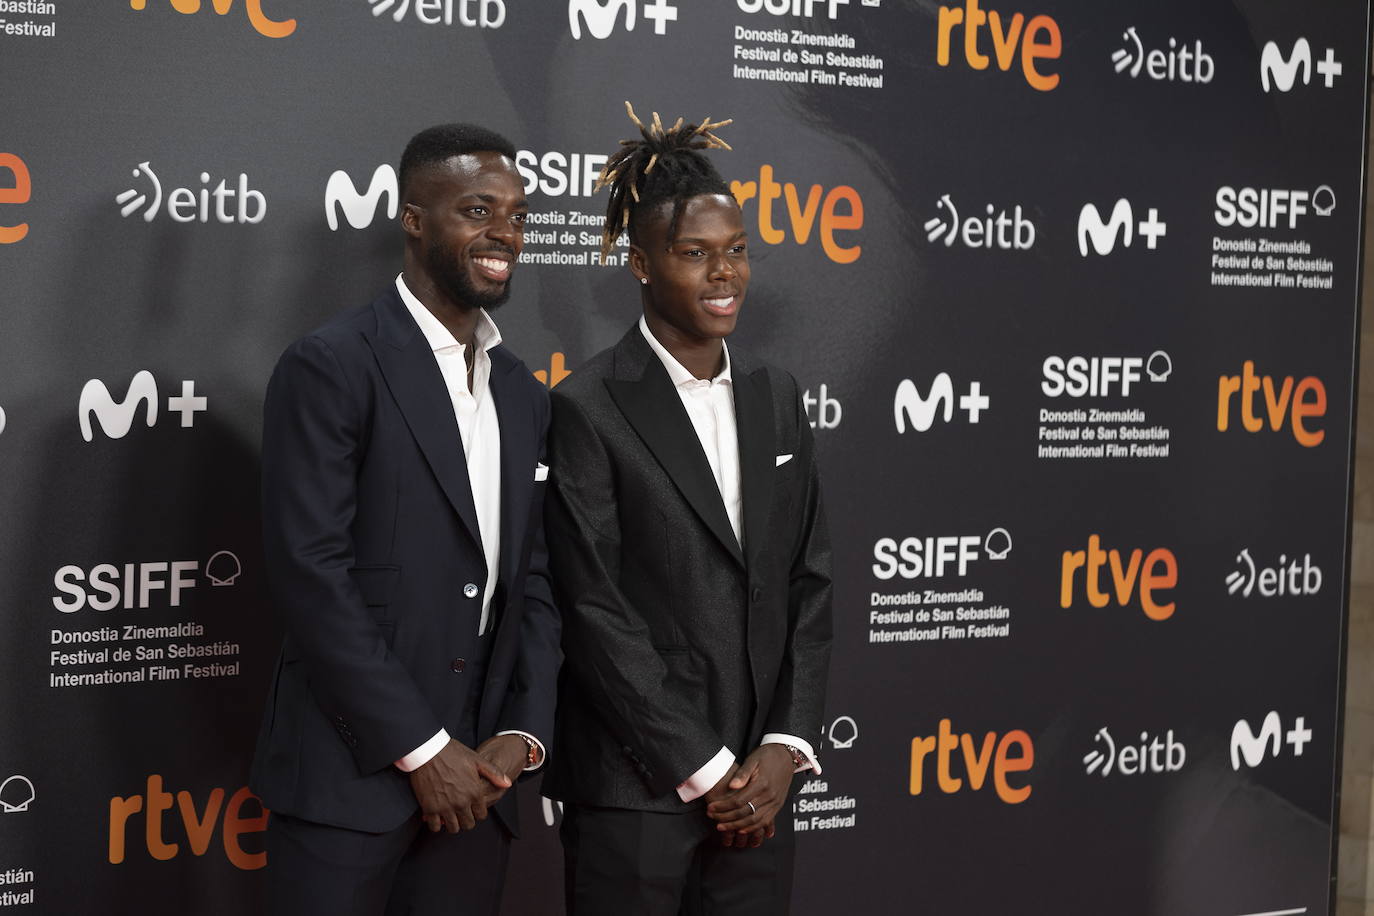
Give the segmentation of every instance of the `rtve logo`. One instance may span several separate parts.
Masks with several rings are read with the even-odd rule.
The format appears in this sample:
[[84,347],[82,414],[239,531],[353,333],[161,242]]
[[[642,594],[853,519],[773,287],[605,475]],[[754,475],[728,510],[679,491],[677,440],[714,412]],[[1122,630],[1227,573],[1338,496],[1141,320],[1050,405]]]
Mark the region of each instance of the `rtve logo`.
[[[14,184],[8,187],[0,187],[0,205],[9,204],[24,204],[29,202],[31,195],[31,176],[25,162],[15,154],[0,152],[0,169],[8,169],[14,177]],[[19,223],[12,226],[0,225],[0,244],[11,244],[19,242],[27,236],[30,226],[26,223]]]
[[[61,613],[74,613],[88,607],[94,611],[149,609],[155,592],[166,592],[167,607],[180,607],[184,592],[197,586],[197,576],[202,573],[201,562],[194,560],[129,563],[118,566],[107,563],[97,564],[87,571],[76,565],[64,565],[54,574],[54,587],[59,594],[52,596],[53,607]],[[203,575],[212,587],[232,587],[242,572],[241,562],[233,551],[219,550],[205,561]]]
[[[834,20],[838,18],[838,7],[848,5],[850,0],[736,0],[740,11],[750,14],[764,12],[777,16],[791,15],[795,17],[806,17],[811,18],[817,16],[816,7],[822,7],[829,19]],[[864,0],[864,6],[878,6],[876,0]]]
[[[894,421],[899,434],[905,433],[908,422],[916,432],[929,431],[938,415],[947,423],[951,421],[954,408],[954,385],[949,373],[941,372],[933,380],[928,394],[924,397],[911,379],[904,379],[899,383],[894,400]],[[982,412],[990,409],[990,398],[982,393],[981,383],[976,380],[970,383],[965,393],[958,398],[959,409],[967,414],[968,423],[978,424]]]
[[1162,740],[1159,736],[1151,738],[1148,732],[1140,732],[1139,745],[1123,744],[1119,747],[1105,726],[1098,730],[1094,738],[1095,749],[1083,757],[1086,774],[1092,775],[1097,771],[1103,779],[1114,773],[1130,776],[1152,773],[1178,772],[1186,762],[1186,749],[1182,743],[1175,740],[1173,730],[1168,730]]
[[[1266,422],[1272,431],[1279,431],[1288,417],[1293,437],[1301,446],[1310,448],[1318,446],[1325,438],[1325,430],[1308,428],[1307,421],[1325,415],[1327,407],[1326,391],[1320,379],[1310,375],[1295,383],[1293,376],[1285,376],[1276,393],[1273,377],[1256,375],[1254,362],[1246,359],[1240,376],[1220,376],[1218,389],[1217,430],[1225,433],[1230,427],[1232,397],[1239,394],[1241,421],[1246,432],[1257,433],[1264,429]],[[1265,417],[1256,414],[1257,397],[1262,387]]]
[[962,25],[964,57],[970,67],[977,70],[987,69],[992,60],[979,46],[980,31],[985,24],[991,36],[992,50],[998,69],[1006,73],[1013,67],[1019,45],[1021,71],[1028,85],[1039,91],[1052,91],[1061,81],[1058,73],[1043,73],[1037,66],[1038,60],[1058,60],[1062,51],[1062,37],[1056,21],[1048,15],[1036,15],[1027,22],[1019,11],[1004,25],[1002,17],[997,11],[985,11],[979,8],[979,0],[966,0],[964,8],[941,6],[938,14],[937,63],[942,67],[949,66],[952,33]]
[[[1295,43],[1290,54],[1286,58],[1275,41],[1266,42],[1262,50],[1260,65],[1261,84],[1267,94],[1272,88],[1285,94],[1296,86],[1300,73],[1302,85],[1310,85],[1313,66],[1312,50],[1307,38],[1301,36]],[[1343,64],[1335,59],[1334,48],[1327,47],[1323,58],[1316,63],[1315,69],[1322,78],[1326,88],[1333,88],[1336,78],[1343,74]]]
[[[1012,539],[1006,528],[997,527],[986,535],[907,537],[899,541],[888,536],[875,541],[873,555],[876,562],[872,566],[873,575],[880,580],[890,580],[897,575],[905,579],[928,578],[941,578],[948,574],[963,577],[967,575],[971,563],[980,559],[979,547],[989,560],[1004,560],[1012,550]],[[957,574],[952,570],[957,563]]]
[[186,840],[193,855],[202,856],[207,853],[218,827],[224,855],[237,869],[256,870],[266,866],[266,852],[247,852],[241,841],[242,835],[265,832],[270,813],[247,787],[240,788],[225,802],[225,790],[217,787],[212,789],[201,807],[190,792],[183,790],[174,795],[164,790],[162,775],[152,774],[147,777],[145,794],[111,798],[109,804],[108,860],[112,865],[124,862],[128,851],[127,836],[130,824],[141,812],[144,822],[142,832],[148,854],[155,860],[165,861],[178,857],[182,843],[166,839],[167,813],[175,805],[181,817],[171,819],[172,828],[181,825],[180,837]]
[[[851,264],[861,256],[861,245],[842,246],[836,238],[836,232],[861,230],[864,220],[863,200],[855,189],[846,185],[838,185],[826,192],[820,184],[812,184],[803,203],[799,195],[798,187],[790,182],[780,184],[775,180],[773,165],[761,165],[757,182],[732,180],[729,187],[743,211],[749,201],[757,199],[757,217],[760,237],[770,245],[783,244],[789,233],[798,246],[807,244],[815,227],[824,253],[829,259],[840,264]],[[773,205],[780,197],[785,201],[788,222],[782,227],[775,226]]]
[[1319,594],[1323,583],[1323,575],[1320,568],[1312,564],[1310,554],[1304,554],[1301,567],[1296,557],[1291,562],[1285,554],[1281,554],[1277,567],[1258,567],[1246,547],[1236,556],[1237,568],[1228,574],[1225,581],[1230,595],[1240,592],[1242,597],[1250,597],[1257,589],[1260,597],[1305,596]]
[[924,227],[929,241],[937,243],[941,240],[946,247],[952,247],[957,239],[967,247],[976,249],[1029,250],[1037,239],[1035,226],[1024,214],[1021,206],[1016,204],[1010,216],[1005,208],[997,211],[991,203],[986,204],[986,216],[971,215],[961,221],[959,211],[948,193],[939,198],[937,209],[945,211],[924,222]]
[[1312,731],[1305,726],[1305,718],[1300,716],[1294,721],[1292,729],[1284,734],[1280,714],[1276,711],[1270,711],[1265,718],[1258,734],[1253,731],[1248,721],[1242,718],[1234,725],[1231,740],[1231,763],[1233,770],[1240,771],[1242,759],[1247,767],[1254,768],[1259,766],[1267,756],[1277,758],[1282,754],[1280,738],[1291,747],[1293,756],[1303,756],[1304,746],[1312,740]]
[[[144,406],[145,425],[149,427],[155,426],[158,416],[159,394],[156,381],[149,370],[141,370],[133,377],[122,401],[116,402],[103,382],[98,379],[87,380],[80,393],[78,409],[80,428],[85,442],[92,442],[95,436],[90,419],[94,416],[102,432],[109,438],[119,439],[128,434],[137,416],[140,403]],[[182,380],[181,394],[167,397],[167,413],[180,413],[180,426],[187,429],[194,425],[196,414],[208,408],[208,398],[195,395],[195,381]]]
[[1113,207],[1110,218],[1104,222],[1097,207],[1093,203],[1084,204],[1078,219],[1078,240],[1081,257],[1088,257],[1089,247],[1099,255],[1104,256],[1113,253],[1119,235],[1123,247],[1131,247],[1134,232],[1146,239],[1147,249],[1156,250],[1159,238],[1166,235],[1168,225],[1160,220],[1157,208],[1148,208],[1147,219],[1136,222],[1130,201],[1123,198],[1117,200]]
[[1143,70],[1149,78],[1158,81],[1179,81],[1187,83],[1210,83],[1215,75],[1215,65],[1213,59],[1204,51],[1200,39],[1191,46],[1185,44],[1180,47],[1175,38],[1170,37],[1167,51],[1159,49],[1145,50],[1143,43],[1135,27],[1131,25],[1121,36],[1128,44],[1112,53],[1112,60],[1117,74],[1128,70],[1130,78],[1137,78]]
[[[1034,764],[1034,748],[1032,739],[1025,730],[1015,729],[999,737],[992,730],[985,734],[980,745],[975,746],[973,734],[954,734],[950,719],[940,719],[936,736],[912,738],[909,793],[914,796],[922,795],[926,782],[927,759],[934,756],[936,781],[940,790],[948,795],[962,791],[966,780],[971,791],[978,791],[985,787],[990,769],[994,790],[1001,801],[1007,804],[1020,804],[1029,798],[1032,788],[1029,782],[1013,786],[1009,777],[1013,774],[1028,772]],[[961,759],[963,776],[957,775]]]
[[[499,28],[505,23],[506,9],[504,0],[456,0],[459,24],[466,27]],[[415,18],[424,25],[452,25],[454,21],[455,0],[414,0]],[[390,11],[394,22],[402,22],[411,6],[411,0],[366,0],[372,7],[372,15],[377,18]]]
[[1043,380],[1041,384],[1042,392],[1048,397],[1109,397],[1115,392],[1123,397],[1129,396],[1131,387],[1142,380],[1142,368],[1152,383],[1166,382],[1173,369],[1171,359],[1166,352],[1157,349],[1148,358],[1130,357],[1049,356],[1042,363]]
[[[262,9],[262,0],[244,0],[249,22],[258,34],[270,38],[284,38],[295,32],[297,24],[296,19],[291,19],[276,21],[268,18]],[[203,0],[170,0],[172,8],[180,13],[190,15],[200,11]],[[214,11],[221,16],[228,14],[235,0],[213,0]],[[148,0],[130,0],[130,7],[135,10],[144,10]]]
[[[1178,569],[1176,557],[1169,549],[1155,548],[1147,555],[1139,548],[1132,550],[1124,564],[1121,552],[1115,549],[1103,550],[1099,534],[1089,536],[1087,550],[1065,551],[1061,556],[1061,574],[1060,607],[1067,609],[1073,605],[1076,596],[1078,573],[1081,569],[1084,590],[1089,603],[1096,608],[1106,607],[1114,599],[1119,606],[1128,607],[1138,598],[1139,604],[1146,616],[1155,621],[1167,620],[1174,614],[1177,602],[1162,603],[1156,599],[1156,592],[1175,588],[1178,582]],[[1102,570],[1109,565],[1109,591],[1102,591]]]
[[[636,23],[636,12],[639,0],[568,0],[568,12],[570,31],[575,40],[582,39],[582,23],[586,25],[588,32],[597,39],[606,39],[611,35],[620,13],[624,12],[624,26],[627,31],[633,31]],[[654,21],[654,34],[665,35],[667,23],[678,19],[678,7],[665,0],[643,0],[642,17]]]
[[1217,190],[1214,215],[1218,225],[1225,227],[1236,225],[1246,228],[1279,228],[1281,218],[1287,216],[1288,229],[1296,229],[1299,217],[1309,213],[1308,204],[1311,203],[1311,212],[1324,217],[1332,214],[1336,205],[1334,190],[1328,185],[1323,184],[1310,193],[1306,190],[1239,188],[1224,186]]
[[[201,222],[206,224],[212,219],[223,224],[254,224],[262,222],[267,212],[267,201],[261,192],[249,188],[247,175],[242,173],[238,176],[237,188],[228,187],[228,179],[221,179],[213,189],[209,185],[211,178],[208,172],[201,172],[199,177],[202,186],[197,192],[187,188],[174,188],[167,195],[167,214],[175,221],[181,223]],[[147,160],[133,170],[132,175],[137,179],[142,172],[151,184],[151,204],[147,193],[136,188],[127,189],[116,196],[115,200],[121,207],[120,216],[126,218],[148,203],[142,219],[151,223],[159,213],[163,199],[163,186]]]

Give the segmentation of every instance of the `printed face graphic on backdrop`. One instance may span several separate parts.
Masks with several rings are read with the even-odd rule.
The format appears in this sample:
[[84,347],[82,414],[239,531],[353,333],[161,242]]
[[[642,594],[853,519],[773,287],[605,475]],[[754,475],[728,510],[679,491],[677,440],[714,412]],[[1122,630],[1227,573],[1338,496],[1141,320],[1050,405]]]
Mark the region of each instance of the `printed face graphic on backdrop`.
[[630,262],[634,274],[642,282],[647,279],[646,319],[655,335],[666,344],[674,339],[689,343],[724,338],[734,330],[750,278],[747,241],[740,208],[731,196],[722,195],[700,195],[682,202],[673,239],[668,238],[673,205],[666,201],[655,215],[638,226],[638,243],[631,247]]
[[520,253],[528,207],[523,185],[513,161],[497,152],[480,152],[451,157],[442,164],[427,168],[414,177],[402,217],[403,228],[422,245],[424,267],[433,281],[449,300],[468,308],[496,309],[510,297],[510,277]]

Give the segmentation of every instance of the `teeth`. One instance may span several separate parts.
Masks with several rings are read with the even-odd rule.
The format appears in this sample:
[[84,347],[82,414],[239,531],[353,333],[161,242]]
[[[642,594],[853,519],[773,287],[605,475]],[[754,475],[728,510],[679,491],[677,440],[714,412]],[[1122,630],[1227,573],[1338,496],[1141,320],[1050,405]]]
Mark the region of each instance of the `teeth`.
[[727,308],[733,301],[733,297],[727,297],[723,298],[709,298],[704,301],[710,306],[719,309]]
[[502,260],[489,258],[479,258],[474,259],[477,264],[495,272],[502,273],[507,272],[509,268],[508,262]]

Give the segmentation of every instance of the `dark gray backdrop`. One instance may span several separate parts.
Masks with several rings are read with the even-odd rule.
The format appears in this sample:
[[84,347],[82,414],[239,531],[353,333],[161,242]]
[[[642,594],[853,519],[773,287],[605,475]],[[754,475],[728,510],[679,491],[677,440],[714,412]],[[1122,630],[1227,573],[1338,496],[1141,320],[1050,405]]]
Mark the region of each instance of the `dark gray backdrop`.
[[[586,0],[216,0],[2,1],[0,7],[0,453],[0,678],[0,904],[49,913],[240,913],[254,910],[261,859],[260,808],[239,793],[279,632],[264,602],[256,501],[260,396],[280,349],[338,310],[368,301],[400,269],[398,230],[361,193],[419,127],[455,118],[482,121],[516,141],[539,213],[511,302],[496,315],[512,348],[553,380],[617,338],[637,312],[625,269],[548,261],[587,259],[604,200],[586,198],[586,156],[609,153],[630,130],[621,100],[671,118],[736,117],[718,166],[742,183],[755,272],[739,343],[794,371],[812,398],[837,555],[836,647],[823,775],[800,793],[797,913],[881,905],[932,913],[1218,914],[1327,912],[1332,904],[1354,352],[1361,224],[1368,6],[1359,2],[948,3],[919,0]],[[558,911],[557,817],[533,784],[523,786],[527,838],[517,846],[506,912]],[[1078,397],[1048,394],[1047,358],[1122,358],[1133,378]],[[1278,191],[1285,210],[1260,225],[1225,225],[1220,189]],[[1072,457],[1037,447],[1098,446],[1097,429],[1148,431],[1119,457]],[[1086,203],[1104,220],[1126,200],[1131,244],[1078,232]],[[1096,536],[1105,551],[1095,594],[1066,556]],[[1271,384],[1232,395],[1220,430],[1219,391],[1250,362]],[[1144,613],[1140,576],[1159,576],[1163,620]],[[1331,288],[1219,285],[1278,274]]]

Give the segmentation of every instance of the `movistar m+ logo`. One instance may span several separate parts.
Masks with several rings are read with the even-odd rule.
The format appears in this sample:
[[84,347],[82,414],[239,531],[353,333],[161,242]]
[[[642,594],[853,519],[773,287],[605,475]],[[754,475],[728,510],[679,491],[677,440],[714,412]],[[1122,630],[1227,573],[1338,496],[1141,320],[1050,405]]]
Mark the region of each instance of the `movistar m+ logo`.
[[[917,432],[929,431],[938,417],[947,423],[951,421],[955,407],[955,390],[953,381],[948,373],[940,372],[933,381],[927,394],[923,395],[911,379],[904,379],[899,383],[894,400],[894,421],[899,434],[906,432],[908,424]],[[969,423],[979,423],[981,413],[990,408],[990,398],[982,392],[981,383],[975,380],[968,385],[964,394],[958,397],[958,409],[966,413]]]
[[[1284,94],[1295,88],[1299,81],[1305,86],[1310,84],[1314,67],[1311,46],[1307,38],[1301,37],[1294,44],[1290,53],[1286,57],[1274,41],[1267,42],[1261,52],[1260,73],[1262,87],[1266,93],[1275,90]],[[1334,48],[1327,47],[1323,58],[1316,62],[1315,69],[1327,89],[1334,88],[1336,78],[1343,74],[1343,64],[1336,59]]]
[[[582,30],[583,23],[594,38],[604,40],[613,33],[616,21],[623,17],[625,31],[635,31],[638,0],[568,0],[569,27],[573,38],[579,40],[583,37]],[[678,20],[678,7],[673,5],[667,0],[643,0],[642,17],[654,21],[654,32],[658,35],[665,35],[667,23]]]
[[[102,380],[94,379],[87,381],[80,394],[78,408],[80,429],[84,440],[91,443],[94,439],[93,417],[107,438],[120,439],[127,435],[135,423],[141,406],[145,425],[150,428],[156,424],[159,413],[159,394],[157,384],[151,372],[143,369],[133,377],[122,400],[116,401]],[[197,413],[207,410],[208,398],[195,395],[195,381],[183,379],[180,395],[167,397],[166,412],[180,414],[180,427],[193,427]]]
[[1130,247],[1135,233],[1146,239],[1146,248],[1153,250],[1157,249],[1159,239],[1167,234],[1167,224],[1159,219],[1158,209],[1148,208],[1147,219],[1137,222],[1130,201],[1123,198],[1117,200],[1108,219],[1104,221],[1098,208],[1092,203],[1085,204],[1081,210],[1078,221],[1078,240],[1081,257],[1088,257],[1090,248],[1099,255],[1107,255],[1113,253],[1119,238],[1123,247]]

